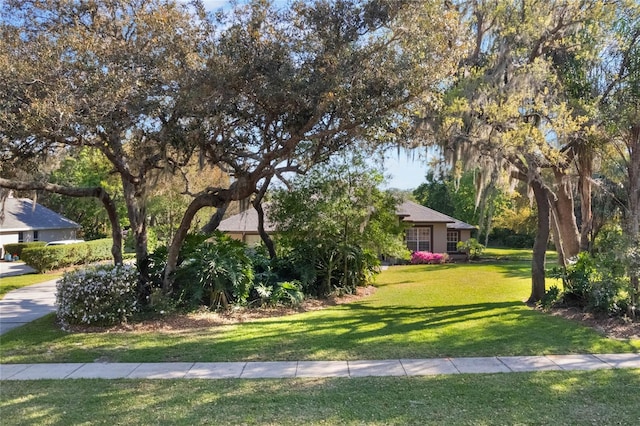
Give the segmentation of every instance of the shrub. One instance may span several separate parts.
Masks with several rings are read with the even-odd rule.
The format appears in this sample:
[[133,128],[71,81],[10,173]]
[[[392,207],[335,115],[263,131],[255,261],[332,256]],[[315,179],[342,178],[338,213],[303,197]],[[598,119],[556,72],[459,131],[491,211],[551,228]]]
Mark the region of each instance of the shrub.
[[79,243],[66,245],[42,246],[25,248],[22,253],[22,259],[27,264],[35,269],[40,273],[70,266],[90,263],[110,259],[112,256],[111,250],[112,244],[112,239],[103,239]]
[[201,304],[205,304],[211,307],[221,307],[226,308],[230,304],[244,304],[247,300],[253,280],[253,272],[251,260],[247,254],[245,244],[217,231],[214,237],[194,247],[191,252],[183,252],[186,256],[176,271],[176,289],[179,302],[189,308],[194,308]]
[[256,285],[254,288],[262,305],[273,305],[271,306],[282,305],[298,307],[304,300],[304,295],[300,288],[302,288],[300,283],[296,281],[286,281],[284,282],[279,282],[272,286],[268,286],[262,283]]
[[434,253],[422,251],[417,251],[411,254],[411,260],[410,260],[412,264],[434,264],[447,263],[449,256],[445,253]]
[[138,275],[134,267],[126,265],[99,265],[65,274],[57,284],[56,300],[57,306],[57,316],[63,325],[77,324],[100,325],[111,325],[126,322],[137,311],[136,290]]
[[3,245],[5,253],[11,254],[12,255],[16,255],[21,258],[23,249],[28,248],[45,246],[46,242],[42,241],[37,242],[17,243],[8,243]]
[[624,285],[624,278],[616,273],[617,267],[606,259],[592,256],[587,252],[580,252],[576,257],[571,259],[565,268],[553,268],[548,275],[552,277],[562,279],[564,289],[561,300],[568,305],[584,308],[593,311],[612,313],[618,313],[626,303],[621,295],[621,290]]
[[544,296],[539,302],[539,306],[546,310],[550,309],[560,298],[560,290],[557,286],[553,285],[546,291]]
[[493,245],[514,248],[531,248],[534,242],[535,236],[531,235],[518,233],[508,228],[496,228],[492,230],[489,238]]
[[470,238],[465,241],[459,241],[457,244],[457,250],[465,252],[470,259],[478,259],[484,250],[485,246],[481,244],[474,238]]

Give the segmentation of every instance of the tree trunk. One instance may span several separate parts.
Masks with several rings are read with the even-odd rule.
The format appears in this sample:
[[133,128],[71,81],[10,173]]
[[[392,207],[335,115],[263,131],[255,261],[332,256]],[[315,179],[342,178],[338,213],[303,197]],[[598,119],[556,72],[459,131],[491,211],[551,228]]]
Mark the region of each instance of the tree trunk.
[[265,245],[268,251],[270,258],[272,259],[276,258],[276,254],[274,242],[264,228],[264,212],[262,204],[262,200],[263,200],[271,180],[271,177],[267,177],[264,181],[252,202],[252,204],[258,215],[258,231],[260,235],[261,239]]
[[554,243],[558,257],[558,263],[563,269],[566,265],[566,260],[565,253],[560,236],[560,231],[558,226],[558,222],[557,218],[552,209],[551,210],[551,226],[553,230],[552,234]]
[[556,181],[556,185],[554,209],[556,215],[564,252],[565,258],[568,259],[577,255],[580,250],[580,234],[577,226],[574,209],[574,202],[572,192],[572,186],[568,176],[557,168],[554,171]]
[[[169,294],[173,286],[173,276],[177,267],[178,255],[196,213],[201,209],[205,207],[215,207],[223,212],[228,208],[230,202],[247,198],[254,192],[256,183],[260,179],[248,174],[239,178],[226,189],[212,189],[195,197],[188,207],[184,214],[180,224],[169,247],[167,257],[167,262],[164,273],[162,289],[165,294]],[[203,228],[212,233],[216,228],[211,229],[209,225],[213,224],[217,227],[223,214],[216,213],[213,217],[217,217],[217,222],[212,218],[207,225]]]
[[[640,245],[640,124],[636,124],[630,129],[627,144],[629,159],[627,166],[627,171],[629,180],[628,187],[628,209],[626,221],[626,228],[630,242],[632,247],[637,250]],[[638,269],[639,265],[631,265],[629,272],[631,284],[631,305],[637,308],[640,301],[640,279]]]
[[580,194],[581,206],[580,251],[590,251],[591,247],[591,243],[590,239],[593,227],[592,198],[592,184],[593,162],[593,154],[586,145],[582,144],[578,156],[578,171],[579,175],[578,188]]
[[546,291],[545,274],[546,251],[550,230],[550,208],[547,193],[542,183],[538,179],[533,179],[530,184],[533,190],[537,206],[537,231],[533,248],[532,269],[532,288],[530,296],[526,303],[535,303],[542,299]]
[[138,182],[134,184],[123,177],[122,181],[124,197],[130,225],[130,230],[133,234],[136,258],[136,264],[139,274],[139,281],[137,290],[138,296],[138,300],[143,301],[147,300],[151,293],[148,265],[147,228],[146,206],[144,194],[144,185]]
[[258,231],[263,242],[268,251],[270,258],[272,259],[276,258],[276,254],[274,242],[264,228],[264,211],[261,203],[254,201],[253,205],[258,214]]
[[[168,250],[167,257],[167,262],[164,273],[162,288],[163,294],[170,294],[173,286],[173,274],[175,273],[180,250],[191,226],[193,219],[198,211],[205,207],[216,207],[224,213],[230,203],[230,199],[225,200],[220,198],[220,193],[203,193],[194,198],[187,208],[183,216],[180,224],[175,233]],[[225,214],[221,212],[220,217]]]
[[205,226],[202,227],[200,231],[205,234],[210,234],[214,232],[217,228],[222,220],[231,202],[227,202],[227,203],[217,207],[216,213],[212,215],[210,219]]

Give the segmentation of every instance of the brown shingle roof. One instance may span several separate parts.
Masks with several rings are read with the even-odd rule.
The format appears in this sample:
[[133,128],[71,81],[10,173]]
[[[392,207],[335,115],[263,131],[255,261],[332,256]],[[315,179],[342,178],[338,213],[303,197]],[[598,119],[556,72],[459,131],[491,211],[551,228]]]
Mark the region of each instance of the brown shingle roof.
[[[217,229],[224,232],[247,233],[257,233],[258,227],[258,215],[255,209],[249,207],[249,209],[221,221]],[[266,232],[275,232],[275,226],[269,221],[267,216],[268,212],[266,207],[264,207],[265,211],[265,220],[264,227]]]
[[[397,215],[402,218],[404,222],[415,223],[447,223],[447,227],[451,229],[467,229],[471,230],[476,229],[475,227],[439,212],[411,201],[404,201],[396,210]],[[245,233],[257,233],[258,225],[258,216],[256,210],[251,208],[243,212],[222,220],[217,229],[224,232]],[[266,206],[265,209],[265,222],[264,226],[266,232],[275,232],[275,226],[268,219],[268,214]]]
[[411,201],[404,201],[397,209],[397,214],[401,217],[404,222],[415,223],[447,223],[447,228],[454,229],[464,229],[473,230],[477,228],[473,226],[432,209]]

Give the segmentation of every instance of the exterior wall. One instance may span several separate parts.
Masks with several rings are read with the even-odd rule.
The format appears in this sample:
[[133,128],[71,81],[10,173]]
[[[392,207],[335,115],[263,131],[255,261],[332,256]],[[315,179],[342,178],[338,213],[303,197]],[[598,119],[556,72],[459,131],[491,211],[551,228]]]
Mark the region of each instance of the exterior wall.
[[232,238],[238,240],[243,241],[243,235],[242,233],[224,232]]
[[[75,229],[61,229],[57,230],[40,230],[38,241],[48,241],[46,242],[61,240],[66,240],[77,239],[77,233]],[[33,232],[30,232],[32,240],[33,240]]]
[[0,258],[4,258],[4,244],[18,243],[18,236],[17,232],[15,233],[0,233]]
[[261,242],[261,238],[258,234],[244,233],[224,232],[229,236],[234,239],[242,241],[250,247],[254,247]]
[[433,226],[433,248],[432,253],[447,253],[447,227],[445,223],[434,223]]
[[460,230],[460,241],[466,241],[470,239],[471,237],[471,230]]
[[244,240],[248,247],[254,247],[261,243],[261,238],[259,235],[251,234],[246,234]]

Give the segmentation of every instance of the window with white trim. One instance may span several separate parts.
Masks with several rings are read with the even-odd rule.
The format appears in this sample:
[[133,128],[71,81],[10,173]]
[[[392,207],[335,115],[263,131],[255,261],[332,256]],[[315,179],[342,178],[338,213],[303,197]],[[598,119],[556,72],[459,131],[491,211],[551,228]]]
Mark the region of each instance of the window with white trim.
[[457,244],[460,240],[460,236],[459,231],[449,230],[447,232],[447,252],[457,252]]
[[19,233],[18,231],[18,243],[23,243],[24,241],[24,232],[20,231]]
[[431,251],[431,227],[413,227],[406,230],[406,241],[407,247],[411,252],[420,251]]
[[33,232],[33,241],[39,241],[39,231],[35,230]]

